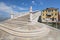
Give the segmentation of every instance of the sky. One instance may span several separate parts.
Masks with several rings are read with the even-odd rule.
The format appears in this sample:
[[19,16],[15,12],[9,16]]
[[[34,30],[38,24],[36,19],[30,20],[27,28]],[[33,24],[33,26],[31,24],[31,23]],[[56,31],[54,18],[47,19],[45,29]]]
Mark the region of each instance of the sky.
[[[31,5],[33,9],[33,11],[37,10],[41,10],[52,7],[57,8],[59,8],[60,9],[60,0],[0,0],[0,16],[2,14],[6,16],[5,14],[9,13],[7,14],[13,13],[17,14],[21,12],[28,12]],[[8,16],[7,15],[7,17],[8,17]],[[60,10],[59,10],[59,11],[60,11]]]
[[59,8],[60,10],[60,0],[0,0],[0,7],[2,7],[2,9],[7,9],[12,8],[10,10],[21,12],[22,11],[29,11],[29,7],[32,6],[33,7],[33,11],[36,10],[42,10],[46,8],[52,7]]

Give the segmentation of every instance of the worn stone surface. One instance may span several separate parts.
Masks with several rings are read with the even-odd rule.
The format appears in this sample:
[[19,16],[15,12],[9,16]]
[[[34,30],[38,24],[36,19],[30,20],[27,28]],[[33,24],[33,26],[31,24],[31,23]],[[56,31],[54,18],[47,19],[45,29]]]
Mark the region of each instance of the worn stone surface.
[[47,34],[47,35],[40,38],[41,37],[29,37],[31,38],[25,37],[19,37],[8,33],[2,30],[0,30],[0,40],[60,40],[60,31],[57,30],[52,28],[53,29],[49,28],[52,30],[48,33],[50,34]]
[[21,17],[19,17],[16,19],[7,20],[7,21],[1,23],[0,26],[0,40],[60,40],[60,30],[56,29],[44,24],[36,22],[30,22],[29,19],[29,14]]

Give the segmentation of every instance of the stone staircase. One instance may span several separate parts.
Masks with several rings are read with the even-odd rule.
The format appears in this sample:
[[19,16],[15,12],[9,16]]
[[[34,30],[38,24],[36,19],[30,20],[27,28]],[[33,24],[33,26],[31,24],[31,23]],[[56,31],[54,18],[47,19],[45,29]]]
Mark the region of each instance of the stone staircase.
[[[29,21],[30,19],[29,20],[30,16],[29,18],[30,14],[28,14],[14,19],[10,19],[1,23],[0,24],[0,40],[51,40],[49,39],[53,40],[51,39],[56,40],[60,40],[60,31],[57,29],[56,29],[44,24],[36,22],[33,23]],[[38,20],[34,18],[38,18],[38,14],[40,12],[38,12],[34,14],[33,15],[33,21],[34,21]]]

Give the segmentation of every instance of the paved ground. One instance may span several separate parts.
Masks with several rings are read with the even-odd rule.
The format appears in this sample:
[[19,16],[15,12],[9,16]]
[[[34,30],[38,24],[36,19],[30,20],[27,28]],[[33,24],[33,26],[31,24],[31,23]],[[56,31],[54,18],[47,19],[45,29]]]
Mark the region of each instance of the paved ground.
[[23,16],[16,19],[7,20],[7,21],[1,23],[0,26],[0,40],[60,40],[60,30],[56,29],[41,23],[35,22],[33,23],[29,21],[29,14],[24,16]]

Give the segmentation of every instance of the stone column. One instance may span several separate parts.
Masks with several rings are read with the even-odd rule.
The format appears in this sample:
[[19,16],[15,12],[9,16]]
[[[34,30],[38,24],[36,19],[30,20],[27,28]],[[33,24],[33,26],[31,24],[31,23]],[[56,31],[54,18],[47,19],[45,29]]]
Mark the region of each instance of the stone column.
[[14,14],[9,14],[11,15],[11,19],[13,19],[14,18]]
[[33,18],[32,17],[32,6],[30,6],[30,19],[31,23]]

